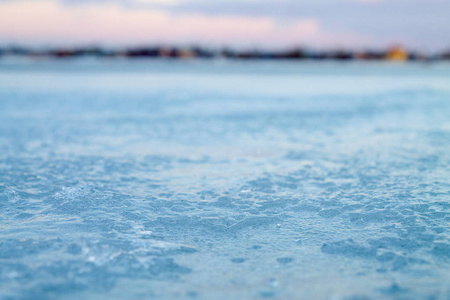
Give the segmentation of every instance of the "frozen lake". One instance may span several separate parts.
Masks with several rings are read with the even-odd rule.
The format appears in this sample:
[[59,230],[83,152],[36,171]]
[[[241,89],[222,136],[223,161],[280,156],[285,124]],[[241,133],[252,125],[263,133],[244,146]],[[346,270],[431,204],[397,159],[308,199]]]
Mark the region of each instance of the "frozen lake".
[[191,61],[79,61],[39,62],[0,60],[0,299],[331,299],[335,300],[398,299],[450,299],[450,64],[322,63]]

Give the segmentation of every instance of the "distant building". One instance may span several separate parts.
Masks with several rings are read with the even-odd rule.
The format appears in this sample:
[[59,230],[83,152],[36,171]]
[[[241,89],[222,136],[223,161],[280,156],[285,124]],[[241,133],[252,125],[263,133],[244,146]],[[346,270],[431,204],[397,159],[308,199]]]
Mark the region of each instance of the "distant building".
[[197,56],[195,52],[192,50],[187,48],[185,49],[181,49],[176,52],[176,56],[179,58],[183,58],[186,59],[191,58],[195,58]]
[[396,61],[405,61],[409,58],[407,57],[409,56],[407,51],[401,47],[394,47],[387,51],[386,58],[387,60]]
[[163,47],[158,49],[158,56],[161,57],[175,57],[175,50],[169,47]]

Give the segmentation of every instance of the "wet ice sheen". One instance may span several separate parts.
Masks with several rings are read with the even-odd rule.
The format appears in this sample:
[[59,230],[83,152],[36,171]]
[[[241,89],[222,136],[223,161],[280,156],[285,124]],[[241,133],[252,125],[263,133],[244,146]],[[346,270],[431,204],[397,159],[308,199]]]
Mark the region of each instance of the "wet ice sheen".
[[450,182],[450,66],[442,65],[301,64],[184,62],[50,62],[34,63],[1,61],[0,70],[0,299],[259,299],[448,299],[450,292],[450,242],[449,238]]

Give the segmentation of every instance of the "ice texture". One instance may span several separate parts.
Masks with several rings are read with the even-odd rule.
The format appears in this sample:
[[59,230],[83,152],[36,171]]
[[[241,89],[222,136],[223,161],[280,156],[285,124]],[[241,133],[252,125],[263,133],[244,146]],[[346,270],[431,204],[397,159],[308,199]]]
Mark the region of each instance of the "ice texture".
[[42,62],[0,61],[0,299],[375,299],[450,299],[450,66],[413,64],[400,65],[356,63],[181,62],[167,61],[141,62],[76,61]]

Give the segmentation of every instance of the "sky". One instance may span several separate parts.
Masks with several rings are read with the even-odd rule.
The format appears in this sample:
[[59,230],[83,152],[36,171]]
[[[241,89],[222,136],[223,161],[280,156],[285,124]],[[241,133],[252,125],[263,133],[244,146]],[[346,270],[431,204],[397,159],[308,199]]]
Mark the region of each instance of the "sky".
[[384,48],[396,45],[400,45],[420,51],[440,51],[450,49],[450,0],[239,0],[0,0],[0,45],[61,46],[87,45],[120,46],[164,44],[177,45],[195,45],[217,47],[225,46],[247,48],[257,47],[264,48],[309,47],[314,48],[353,49]]

